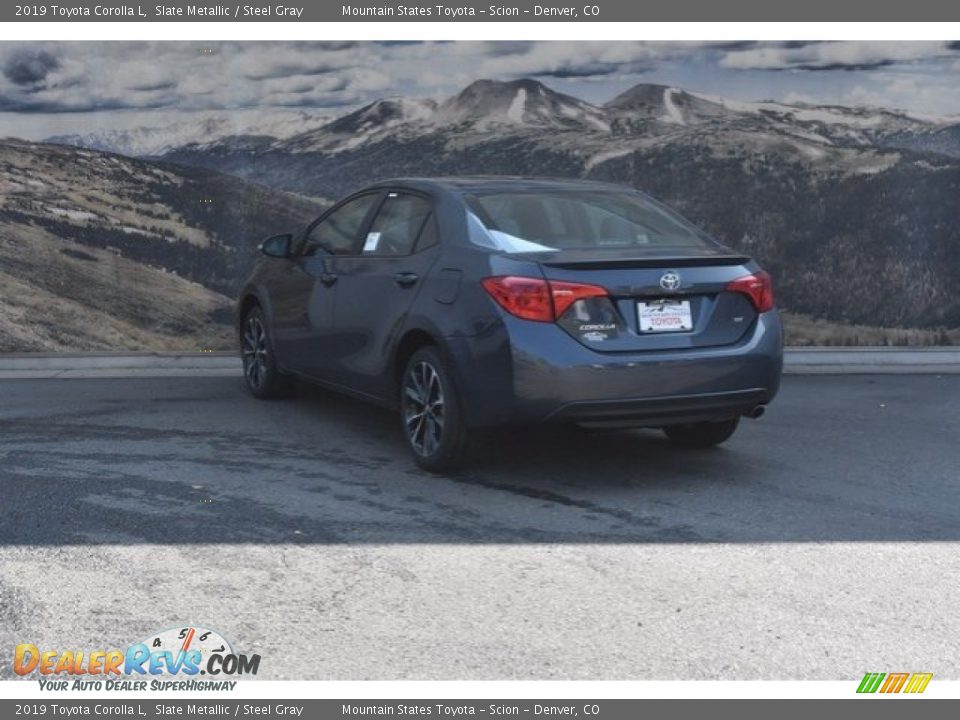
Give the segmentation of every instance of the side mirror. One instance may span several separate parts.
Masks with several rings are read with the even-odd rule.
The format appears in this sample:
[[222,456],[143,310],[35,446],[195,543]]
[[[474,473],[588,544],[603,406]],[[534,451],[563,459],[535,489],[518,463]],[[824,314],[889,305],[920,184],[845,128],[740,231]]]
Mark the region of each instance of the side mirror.
[[262,242],[259,247],[260,251],[266,256],[276,258],[289,258],[293,236],[289,233],[269,237]]

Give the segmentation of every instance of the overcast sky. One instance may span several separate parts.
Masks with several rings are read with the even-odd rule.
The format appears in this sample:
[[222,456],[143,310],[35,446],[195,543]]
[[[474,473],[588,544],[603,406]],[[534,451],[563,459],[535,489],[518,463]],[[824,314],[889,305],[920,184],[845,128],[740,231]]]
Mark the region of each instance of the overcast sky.
[[226,111],[255,114],[268,107],[334,115],[383,96],[447,97],[477,78],[508,79],[534,76],[557,90],[600,104],[639,82],[661,83],[740,100],[777,100],[897,108],[924,115],[960,114],[960,43],[928,42],[703,43],[553,42],[280,43],[228,42],[208,44],[163,42],[151,43],[84,42],[18,43],[0,41],[0,134],[38,139],[54,134],[143,125],[161,125],[199,111]]

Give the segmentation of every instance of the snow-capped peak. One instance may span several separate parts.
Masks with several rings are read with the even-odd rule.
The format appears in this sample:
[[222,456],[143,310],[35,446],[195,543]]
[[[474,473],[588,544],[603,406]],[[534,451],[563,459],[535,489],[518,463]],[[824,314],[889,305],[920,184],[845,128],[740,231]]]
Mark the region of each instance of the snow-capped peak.
[[664,120],[670,122],[680,125],[685,125],[686,123],[682,112],[675,101],[675,97],[679,91],[672,87],[664,90],[663,99],[663,103],[665,111]]
[[187,145],[208,146],[232,137],[251,136],[279,139],[291,137],[328,123],[330,117],[296,110],[242,111],[192,114],[183,119],[166,124],[135,127],[127,129],[109,129],[104,131],[48,137],[47,142],[107,151],[134,157],[159,156]]
[[584,125],[596,130],[608,130],[602,110],[581,100],[555,91],[536,80],[527,78],[510,81],[477,80],[440,105],[437,118],[439,124],[456,125],[466,124],[478,129],[489,129],[499,125],[512,125],[566,127]]
[[675,87],[653,84],[639,84],[625,91],[604,105],[605,110],[618,116],[630,119],[647,119],[675,125],[691,125],[730,115],[729,110],[722,104],[696,95]]

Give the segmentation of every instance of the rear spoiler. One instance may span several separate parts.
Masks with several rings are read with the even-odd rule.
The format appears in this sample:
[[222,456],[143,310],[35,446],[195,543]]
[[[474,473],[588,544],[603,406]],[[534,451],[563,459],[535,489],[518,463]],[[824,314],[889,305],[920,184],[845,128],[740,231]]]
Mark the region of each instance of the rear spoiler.
[[545,267],[574,270],[579,269],[616,269],[678,267],[728,266],[745,264],[751,260],[746,256],[730,254],[726,255],[682,256],[678,257],[668,256],[633,258],[622,258],[596,259],[543,261],[539,264]]

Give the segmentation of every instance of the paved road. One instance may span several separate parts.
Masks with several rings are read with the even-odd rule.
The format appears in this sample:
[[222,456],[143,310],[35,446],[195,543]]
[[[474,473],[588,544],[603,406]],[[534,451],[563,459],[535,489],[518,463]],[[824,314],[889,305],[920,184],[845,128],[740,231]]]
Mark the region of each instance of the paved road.
[[577,431],[499,433],[489,439],[472,470],[450,479],[422,474],[408,460],[391,415],[316,389],[293,401],[265,403],[248,398],[234,377],[0,381],[0,649],[28,640],[60,649],[124,646],[156,630],[188,622],[206,624],[232,638],[239,649],[263,654],[261,678],[371,679],[628,678],[855,679],[868,670],[924,671],[960,679],[960,376],[916,376],[790,377],[765,419],[745,423],[726,448],[680,453],[651,431],[599,434]]

